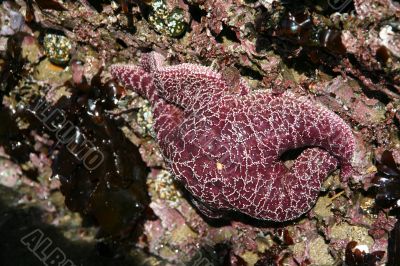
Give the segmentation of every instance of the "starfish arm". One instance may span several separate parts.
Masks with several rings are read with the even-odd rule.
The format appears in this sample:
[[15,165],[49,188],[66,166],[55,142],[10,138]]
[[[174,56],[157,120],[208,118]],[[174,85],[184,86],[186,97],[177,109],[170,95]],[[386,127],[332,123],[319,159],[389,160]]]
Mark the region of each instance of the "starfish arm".
[[165,62],[165,58],[162,54],[152,51],[154,52],[146,53],[142,54],[140,60],[140,64],[146,72],[152,73],[160,71],[161,68],[163,68]]
[[159,99],[158,101],[153,104],[153,115],[155,119],[154,128],[157,135],[157,140],[162,150],[167,150],[168,147],[173,144],[176,138],[176,134],[178,129],[184,118],[183,112],[180,108],[173,105],[169,104],[165,101],[163,99]]
[[131,89],[146,98],[150,101],[156,101],[158,97],[157,97],[155,89],[153,77],[141,67],[133,65],[125,64],[116,64],[111,66],[111,75],[119,82],[123,85]]
[[327,177],[331,173],[338,167],[338,160],[325,150],[318,148],[311,148],[304,151],[296,160],[293,166],[290,170],[286,178],[287,186],[290,196],[290,207],[297,210],[298,213],[304,213],[310,209],[314,204],[319,193],[323,182]]
[[212,68],[199,65],[186,63],[173,66],[164,66],[164,57],[156,52],[153,52],[148,54],[144,54],[141,59],[141,66],[147,71],[154,73],[155,83],[159,95],[169,102],[180,106],[184,108],[197,108],[205,103],[210,102],[221,97],[225,93],[230,93],[235,92],[241,95],[248,94],[250,90],[245,81],[241,79],[238,85],[238,92],[229,86],[220,73],[215,72]]
[[265,201],[267,205],[263,208],[268,211],[264,213],[264,218],[276,221],[284,221],[296,218],[308,211],[315,203],[324,180],[331,172],[337,168],[338,160],[332,156],[326,151],[319,148],[309,148],[302,152],[302,154],[295,160],[294,164],[288,171],[282,163],[277,163],[276,167],[282,171],[273,171],[275,174],[273,187],[268,199]]
[[[296,98],[290,94],[283,97],[271,97],[269,103],[269,110],[260,114],[268,119],[263,135],[265,146],[271,148],[274,152],[275,160],[278,160],[281,155],[289,150],[306,147],[320,147],[327,151],[333,156],[339,160],[341,167],[341,176],[342,180],[346,180],[352,173],[351,161],[355,148],[355,140],[353,136],[351,128],[337,115],[316,102],[304,97]],[[254,106],[259,108],[259,105]],[[257,108],[252,109],[257,110]]]
[[152,106],[155,122],[154,127],[160,145],[171,145],[168,142],[181,122],[183,118],[182,114],[182,110],[177,107],[167,103],[163,99],[159,98],[156,92],[152,76],[147,72],[145,68],[133,65],[124,65],[116,64],[111,67],[111,72],[112,76],[125,86],[133,90],[149,100]]
[[163,68],[155,74],[157,82],[156,81],[157,88],[161,96],[168,101],[176,104],[185,108],[191,108],[189,109],[197,108],[205,103],[211,102],[215,99],[219,98],[229,89],[226,83],[218,73],[214,72],[211,68],[190,64],[182,64],[180,65]]

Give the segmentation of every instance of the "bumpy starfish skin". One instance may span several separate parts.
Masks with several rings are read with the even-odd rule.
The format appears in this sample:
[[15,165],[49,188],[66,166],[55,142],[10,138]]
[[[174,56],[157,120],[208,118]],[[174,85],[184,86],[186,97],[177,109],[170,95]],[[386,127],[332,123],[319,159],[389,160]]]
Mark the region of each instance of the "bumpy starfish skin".
[[[120,82],[151,101],[155,120],[154,127],[161,150],[172,172],[193,196],[193,201],[202,213],[209,217],[216,218],[231,210],[240,212],[262,220],[284,221],[294,219],[306,212],[314,205],[324,179],[340,165],[342,178],[348,178],[352,170],[350,163],[355,147],[352,131],[339,116],[307,98],[297,97],[288,93],[277,96],[270,95],[264,92],[251,92],[243,80],[237,83],[236,88],[230,87],[222,75],[207,67],[190,64],[183,64],[172,66],[163,66],[164,59],[159,53],[153,53],[142,55],[141,66],[127,65],[112,65],[111,74]],[[288,169],[279,158],[285,151],[300,147],[307,147],[294,161],[293,165]]]

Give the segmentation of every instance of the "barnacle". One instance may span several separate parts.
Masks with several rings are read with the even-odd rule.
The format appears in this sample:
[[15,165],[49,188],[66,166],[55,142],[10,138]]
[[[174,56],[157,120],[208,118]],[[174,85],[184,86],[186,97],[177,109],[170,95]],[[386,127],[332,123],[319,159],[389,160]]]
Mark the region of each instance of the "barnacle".
[[162,34],[165,34],[171,37],[178,37],[182,36],[186,29],[186,24],[183,9],[176,7],[169,12],[167,4],[164,0],[155,0],[150,3],[151,10],[148,19],[149,22],[153,27],[156,31]]
[[43,44],[45,52],[50,61],[55,64],[63,65],[69,62],[71,49],[72,49],[72,42],[65,35],[49,33],[44,36],[43,40]]

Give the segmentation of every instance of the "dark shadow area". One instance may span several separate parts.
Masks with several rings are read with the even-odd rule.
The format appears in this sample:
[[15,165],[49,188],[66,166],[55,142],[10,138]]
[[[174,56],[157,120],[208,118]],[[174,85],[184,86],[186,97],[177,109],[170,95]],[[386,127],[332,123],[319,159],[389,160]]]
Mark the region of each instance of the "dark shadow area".
[[[387,266],[396,266],[400,260],[400,221],[397,221],[394,228],[391,232],[389,238],[388,255],[388,259]],[[400,215],[396,216],[399,217],[399,216]]]
[[[22,130],[18,128],[17,122],[16,118],[12,116],[10,110],[4,107],[0,107],[0,145],[4,148],[6,153],[10,155],[12,161],[20,165],[30,161],[29,154],[34,152],[33,147],[33,139],[29,136],[32,129],[26,129]],[[23,173],[31,179],[36,181],[38,173],[37,169],[31,168],[25,168],[27,169],[22,169]],[[38,125],[37,130],[41,129]]]
[[263,79],[263,75],[257,71],[254,70],[249,67],[244,66],[237,64],[235,64],[235,67],[239,69],[241,75],[244,76],[251,77],[253,79],[261,81]]
[[234,31],[228,26],[224,24],[223,23],[223,28],[221,32],[215,38],[218,43],[222,43],[224,37],[228,40],[232,42],[240,43],[240,41],[237,37],[235,31]]
[[89,242],[81,240],[73,241],[67,239],[57,227],[42,222],[45,213],[37,207],[14,207],[15,203],[20,197],[18,193],[4,186],[0,186],[0,237],[2,241],[0,243],[0,261],[2,266],[41,266],[45,265],[21,242],[22,238],[38,229],[43,233],[42,241],[46,238],[50,239],[52,243],[48,250],[44,250],[43,253],[48,254],[57,247],[65,254],[66,258],[70,260],[76,265],[82,265],[87,266],[94,265],[98,266],[105,265],[115,265],[119,266],[132,265],[147,265],[140,258],[110,250],[105,244],[98,244],[102,242]]
[[309,147],[300,147],[302,148],[292,149],[288,150],[281,155],[280,158],[282,161],[295,160],[304,150],[308,148]]
[[206,11],[201,9],[200,7],[196,5],[192,5],[185,1],[185,2],[189,7],[189,12],[193,20],[195,20],[197,22],[201,22],[201,18],[206,16],[207,14],[207,12]]

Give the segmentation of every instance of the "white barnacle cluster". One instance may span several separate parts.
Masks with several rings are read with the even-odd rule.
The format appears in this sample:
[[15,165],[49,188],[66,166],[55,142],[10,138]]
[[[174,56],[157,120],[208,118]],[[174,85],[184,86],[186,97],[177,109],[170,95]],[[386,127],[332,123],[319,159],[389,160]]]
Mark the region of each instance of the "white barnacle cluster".
[[169,171],[165,170],[161,170],[154,176],[153,176],[147,180],[147,186],[149,187],[149,191],[152,197],[163,199],[168,201],[168,203],[174,206],[178,205],[179,201],[182,197],[181,193],[177,188],[174,181],[173,175]]
[[166,0],[155,0],[150,3],[151,9],[148,19],[149,22],[158,33],[164,34],[171,37],[178,37],[182,36],[186,29],[186,24],[184,15],[184,11],[180,8],[176,7],[171,10],[169,10]]
[[145,103],[143,105],[138,111],[136,115],[136,120],[141,129],[144,136],[149,135],[153,138],[156,138],[156,133],[154,132],[153,125],[154,125],[153,116],[150,103],[146,100],[145,99]]

